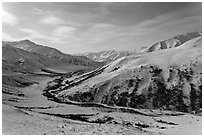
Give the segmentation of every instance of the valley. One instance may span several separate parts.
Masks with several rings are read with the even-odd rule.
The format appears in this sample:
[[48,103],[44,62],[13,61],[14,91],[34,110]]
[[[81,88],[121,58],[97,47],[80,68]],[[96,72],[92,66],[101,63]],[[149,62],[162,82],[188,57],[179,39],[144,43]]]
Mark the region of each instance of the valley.
[[[151,109],[134,109],[123,107],[110,106],[98,103],[80,103],[72,101],[67,101],[57,100],[53,97],[42,95],[43,89],[46,89],[47,84],[61,77],[61,76],[50,78],[46,76],[41,77],[37,76],[34,84],[24,87],[14,87],[3,85],[2,108],[2,125],[3,123],[2,133],[12,135],[12,134],[19,135],[25,134],[46,135],[52,134],[61,135],[69,134],[78,135],[88,135],[92,134],[95,135],[106,134],[114,135],[121,134],[128,135],[135,134],[133,135],[171,134],[201,134],[202,116],[180,112]],[[192,129],[190,130],[186,130],[187,127]]]
[[[156,44],[137,54],[118,54],[112,58],[96,58],[92,60],[89,56],[76,56],[63,53],[55,49],[36,44],[28,40],[24,40],[19,42],[3,42],[2,67],[2,133],[20,135],[24,134],[57,135],[78,135],[82,134],[95,135],[157,135],[161,134],[176,135],[180,134],[187,135],[202,134],[202,37],[200,33],[188,33],[188,34],[173,38],[173,40],[167,40],[167,48],[163,48],[162,44]],[[179,45],[173,42],[180,40]],[[107,57],[104,52],[102,57]]]

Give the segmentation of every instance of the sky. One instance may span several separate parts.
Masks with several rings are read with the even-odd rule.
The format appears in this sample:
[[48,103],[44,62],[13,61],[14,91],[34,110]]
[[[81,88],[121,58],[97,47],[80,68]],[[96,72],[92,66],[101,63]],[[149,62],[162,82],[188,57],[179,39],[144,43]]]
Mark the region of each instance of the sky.
[[74,54],[88,52],[95,52],[103,50],[140,50],[141,48],[150,46],[155,43],[170,38],[179,34],[184,34],[189,32],[200,31],[202,30],[202,3],[196,2],[192,3],[176,2],[172,3],[162,2],[164,3],[154,2],[155,3],[147,2],[144,3],[140,2],[114,2],[116,3],[108,2],[87,2],[83,3],[79,2],[74,3],[68,2],[43,2],[29,2],[25,3],[21,2],[4,2],[2,5],[2,40],[9,41],[17,41],[27,39],[39,44],[56,48],[65,53]]

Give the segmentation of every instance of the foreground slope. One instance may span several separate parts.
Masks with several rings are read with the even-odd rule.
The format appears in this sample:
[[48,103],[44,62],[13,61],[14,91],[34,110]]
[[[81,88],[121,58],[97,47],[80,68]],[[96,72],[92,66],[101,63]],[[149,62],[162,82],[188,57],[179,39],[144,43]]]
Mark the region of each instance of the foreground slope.
[[101,103],[115,106],[119,106],[135,108],[161,109],[170,110],[174,110],[186,112],[194,112],[199,113],[201,108],[202,88],[202,42],[201,37],[197,37],[186,42],[178,47],[167,49],[169,50],[161,50],[134,56],[123,57],[101,68],[83,75],[74,79],[65,79],[61,84],[60,89],[53,89],[51,92],[55,97],[61,100],[67,99],[80,102],[90,102]]
[[2,134],[17,134],[21,135],[26,134],[44,134],[59,134],[68,135],[72,134],[79,135],[83,134],[104,135],[104,134],[111,135],[127,135],[131,134],[135,135],[156,134],[177,134],[189,135],[202,134],[202,116],[178,112],[152,110],[144,109],[132,109],[125,107],[115,107],[104,105],[90,103],[71,103],[73,104],[57,101],[52,101],[52,98],[47,98],[42,95],[42,89],[46,88],[46,84],[50,85],[53,81],[58,82],[61,78],[59,77],[49,78],[45,76],[31,76],[30,78],[35,82],[29,83],[20,88],[18,85],[11,86],[3,84],[2,87]]

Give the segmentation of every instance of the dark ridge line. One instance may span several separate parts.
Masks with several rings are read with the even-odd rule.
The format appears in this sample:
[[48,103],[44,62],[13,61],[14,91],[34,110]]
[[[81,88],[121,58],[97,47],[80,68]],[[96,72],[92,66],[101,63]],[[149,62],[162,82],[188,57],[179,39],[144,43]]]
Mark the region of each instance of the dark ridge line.
[[58,114],[43,112],[41,112],[33,110],[31,109],[45,109],[54,108],[50,106],[46,108],[44,107],[25,107],[13,106],[17,108],[18,108],[19,111],[26,114],[27,115],[32,115],[27,112],[26,111],[26,110],[32,112],[40,114],[43,114],[53,116],[64,118],[73,120],[77,120],[82,122],[93,123],[97,123],[102,124],[108,122],[107,120],[105,121],[90,121],[89,118],[90,117],[94,116],[100,113],[90,114],[62,114],[56,113]]
[[109,66],[110,65],[107,65],[97,68],[96,69],[81,75],[81,76],[77,78],[81,78],[87,75],[89,75],[95,72],[97,72],[101,70],[103,70]]
[[[92,123],[103,124],[111,120],[109,119],[105,120],[101,120],[100,122],[100,120],[96,121],[98,120],[92,121],[90,121],[89,118],[90,117],[97,115],[99,113],[91,114],[58,114],[60,113],[56,114],[43,112],[37,112],[37,113],[41,114],[45,114],[47,115],[59,117],[73,120],[77,120],[83,122]],[[33,111],[35,112],[37,111]]]
[[[102,124],[109,123],[109,122],[113,124],[119,124],[118,122],[114,121],[114,118],[112,117],[108,117],[108,118],[103,120],[103,119],[90,120],[89,117],[91,117],[99,114],[100,113],[90,114],[56,114],[44,112],[40,112],[32,111],[40,114],[42,114],[58,117],[74,120],[80,121],[82,122],[91,123]],[[132,124],[129,122],[127,123],[122,123],[122,125],[129,126],[131,126],[140,130],[143,130],[143,128],[150,128],[151,126],[146,124],[140,123],[136,123]],[[161,129],[167,128],[165,127],[157,127]]]
[[12,95],[23,97],[25,96],[25,95],[21,93],[17,94],[16,94],[9,92],[8,92],[4,90],[2,90],[2,93]]
[[[112,123],[113,121],[113,124],[120,124],[116,122],[115,122],[113,117],[108,117],[108,118],[103,120],[103,119],[90,120],[89,117],[91,117],[99,114],[100,113],[90,114],[57,114],[42,112],[38,112],[36,113],[50,115],[50,116],[54,116],[58,117],[65,118],[73,120],[76,120],[89,123],[104,124],[110,122]],[[128,122],[129,123],[124,124],[126,123],[122,123],[122,125],[131,126],[132,126],[136,128],[138,128],[141,130],[140,128],[147,128],[151,126],[145,124],[135,123],[135,125],[133,125]],[[35,110],[34,112],[36,112]],[[135,126],[138,126],[136,127]]]
[[[110,109],[114,111],[119,111],[131,113],[136,114],[147,116],[157,117],[161,115],[157,114],[148,114],[140,112],[131,108],[118,107],[114,107],[99,103],[85,102],[80,102],[72,101],[67,99],[63,101],[53,95],[52,97],[52,101],[54,101],[58,103],[68,104],[77,105],[83,107],[96,107]],[[48,96],[47,98],[49,98]]]
[[136,114],[147,116],[158,117],[163,115],[170,116],[176,116],[185,115],[184,113],[180,113],[170,114],[167,113],[163,114],[162,113],[158,114],[149,114],[141,112],[140,111],[133,108],[123,107],[117,107],[119,106],[115,107],[99,103],[85,102],[79,102],[71,101],[67,99],[66,98],[66,102],[64,103],[68,104],[79,105],[83,107],[101,107],[114,110],[119,111],[131,113]]
[[104,71],[103,70],[107,68],[109,66],[107,65],[100,68],[97,68],[97,69],[87,73],[83,74],[82,75],[82,76],[76,78],[68,83],[67,86],[66,86],[60,90],[66,90],[73,87],[78,85],[84,81],[90,78],[100,74]]
[[48,69],[42,68],[41,71],[44,72],[54,75],[66,75],[68,73],[61,73],[53,71]]
[[[58,116],[66,118],[67,117],[77,116],[81,117],[86,116],[93,116],[98,114],[100,113],[97,113],[93,114],[95,113],[89,114],[67,114],[53,113],[41,112],[37,112],[38,113],[50,115]],[[35,112],[37,111],[33,111]]]
[[178,125],[178,124],[171,122],[169,122],[161,120],[155,120],[156,122],[161,123],[167,124],[170,125]]
[[18,106],[13,106],[20,109],[29,109],[27,110],[34,109],[46,109],[55,108],[59,107],[59,105],[57,106],[51,106],[45,107],[47,106],[43,107],[30,107],[24,106],[26,107]]
[[137,126],[143,128],[149,128],[150,126],[146,124],[136,123],[135,122],[135,126]]

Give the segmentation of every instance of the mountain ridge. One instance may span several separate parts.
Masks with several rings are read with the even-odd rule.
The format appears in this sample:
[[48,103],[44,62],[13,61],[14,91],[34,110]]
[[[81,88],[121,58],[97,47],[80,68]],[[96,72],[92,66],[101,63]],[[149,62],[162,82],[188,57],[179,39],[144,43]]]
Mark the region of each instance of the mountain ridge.
[[158,42],[150,46],[143,50],[143,52],[152,52],[158,50],[162,50],[170,48],[177,47],[190,40],[197,37],[201,36],[203,35],[199,32],[189,32],[191,33],[182,34],[175,36],[169,39]]
[[126,57],[122,57],[110,63],[102,68],[95,70],[77,78],[74,80],[70,81],[65,78],[63,82],[68,84],[63,85],[62,90],[56,89],[58,91],[56,95],[53,95],[61,101],[72,100],[72,101],[100,103],[115,106],[130,107],[135,108],[175,110],[185,112],[190,112],[194,111],[198,112],[201,108],[202,78],[202,36],[192,39],[182,44],[182,45],[164,50],[156,50],[153,52],[148,52],[138,55],[131,55]]
[[78,55],[84,56],[92,60],[100,62],[106,61],[108,62],[116,60],[121,57],[128,56],[132,54],[139,54],[139,52],[137,51],[124,51],[108,50],[102,50],[104,51],[94,52],[90,52],[79,54]]
[[[8,67],[8,63],[10,69],[10,65],[12,66],[11,68],[14,68],[18,70],[15,66],[15,64],[18,64],[25,67],[30,68],[27,70],[38,70],[47,67],[56,67],[72,65],[85,67],[96,68],[101,66],[105,64],[102,62],[98,62],[87,59],[89,58],[78,56],[73,56],[69,54],[62,53],[62,52],[54,48],[49,47],[40,45],[34,43],[29,40],[23,40],[19,41],[11,42],[2,41],[2,51],[3,49],[2,56],[4,61],[4,65]],[[27,65],[30,64],[30,66],[33,66],[33,69]],[[5,67],[5,69],[9,69],[8,68]],[[29,63],[26,65],[24,64]],[[6,64],[7,61],[7,65]]]
[[180,34],[171,38],[167,39],[168,40],[163,40],[152,45],[148,47],[142,47],[141,50],[135,51],[124,51],[108,50],[104,50],[96,52],[90,52],[78,54],[78,55],[85,56],[90,59],[92,60],[101,62],[102,61],[106,61],[108,62],[117,60],[118,58],[127,56],[132,55],[137,55],[142,54],[148,52],[152,52],[158,50],[162,50],[179,46],[188,41],[192,39],[203,35],[202,34],[201,32],[194,31],[196,32],[192,32],[184,34]]

